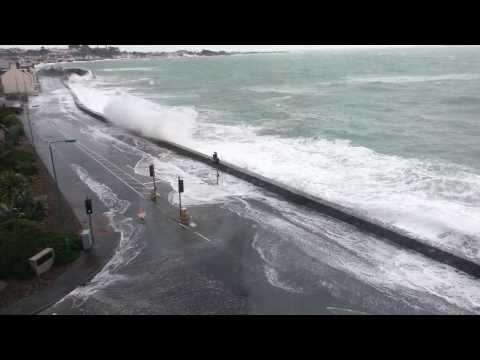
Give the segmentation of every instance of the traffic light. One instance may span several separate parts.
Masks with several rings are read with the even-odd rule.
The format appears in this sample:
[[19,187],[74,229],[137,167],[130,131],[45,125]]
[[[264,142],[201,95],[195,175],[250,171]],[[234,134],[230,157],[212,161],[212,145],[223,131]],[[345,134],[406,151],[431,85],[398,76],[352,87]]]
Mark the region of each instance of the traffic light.
[[92,204],[92,200],[88,198],[85,200],[85,204],[86,212],[87,214],[91,214],[93,213]]
[[184,186],[183,179],[178,179],[178,189],[179,193],[183,193],[184,191]]
[[149,166],[150,176],[150,177],[154,177],[155,173],[154,166],[153,164]]

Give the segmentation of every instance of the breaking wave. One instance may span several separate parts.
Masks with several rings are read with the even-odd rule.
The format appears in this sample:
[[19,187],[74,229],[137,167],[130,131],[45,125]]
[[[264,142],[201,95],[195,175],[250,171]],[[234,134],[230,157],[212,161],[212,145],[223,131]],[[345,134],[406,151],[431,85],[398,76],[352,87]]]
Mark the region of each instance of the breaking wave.
[[[129,94],[120,89],[112,90],[98,89],[91,83],[71,83],[72,89],[83,104],[95,111],[100,112],[114,124],[148,137],[167,140],[187,146],[207,154],[218,152],[220,158],[244,168],[311,194],[359,211],[390,226],[395,226],[438,246],[476,261],[480,260],[480,178],[474,169],[454,164],[380,154],[366,147],[352,145],[349,141],[312,138],[286,138],[259,134],[259,128],[243,126],[231,126],[216,124],[200,118],[193,107],[176,107],[160,105]],[[422,80],[468,79],[472,74],[452,74],[427,78],[421,76]],[[409,81],[418,78],[395,77],[393,81]],[[199,201],[208,197],[208,190],[199,193]]]

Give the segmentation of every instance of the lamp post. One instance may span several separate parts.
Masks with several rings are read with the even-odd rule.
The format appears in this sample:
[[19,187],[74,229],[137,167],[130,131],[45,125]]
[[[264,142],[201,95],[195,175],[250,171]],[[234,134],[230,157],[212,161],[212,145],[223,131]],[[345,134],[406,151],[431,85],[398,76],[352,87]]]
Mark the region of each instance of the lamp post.
[[[27,119],[28,123],[30,132],[31,142],[34,150],[35,152],[35,144],[34,139],[33,130],[30,117],[29,106],[28,100],[27,99],[26,110]],[[31,107],[34,108],[38,108],[39,106],[40,105],[35,105]]]
[[54,177],[55,183],[58,189],[58,183],[56,175],[56,171],[55,169],[53,153],[52,148],[52,144],[64,142],[62,143],[72,143],[76,142],[76,139],[68,139],[66,140],[48,141],[51,161],[52,165],[52,169]]

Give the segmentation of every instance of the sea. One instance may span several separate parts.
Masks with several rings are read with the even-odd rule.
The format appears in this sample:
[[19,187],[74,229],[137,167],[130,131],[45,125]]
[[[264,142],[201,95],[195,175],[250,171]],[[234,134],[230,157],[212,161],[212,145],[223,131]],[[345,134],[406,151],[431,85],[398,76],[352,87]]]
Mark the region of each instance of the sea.
[[392,227],[401,229],[424,241],[480,262],[480,46],[413,46],[402,48],[334,49],[223,56],[118,60],[75,63],[66,66],[86,68],[90,72],[84,76],[71,75],[69,86],[84,105],[108,118],[114,125],[150,137],[171,141],[210,155],[217,151],[219,158],[320,198],[339,204]]

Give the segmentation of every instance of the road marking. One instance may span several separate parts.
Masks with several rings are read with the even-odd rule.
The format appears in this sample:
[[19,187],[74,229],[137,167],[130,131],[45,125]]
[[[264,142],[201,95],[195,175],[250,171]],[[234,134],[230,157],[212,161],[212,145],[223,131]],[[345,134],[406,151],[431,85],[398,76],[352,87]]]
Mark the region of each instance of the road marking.
[[169,216],[169,219],[174,222],[179,226],[189,231],[205,240],[209,242],[212,242],[212,240],[203,235],[197,231],[193,231],[190,227],[185,225],[181,223],[175,218]]
[[331,312],[336,313],[334,312],[339,312],[343,314],[360,315],[369,315],[368,313],[360,311],[344,308],[337,307],[327,306],[326,309]]
[[141,193],[139,192],[126,182],[118,176],[113,173],[109,168],[93,157],[86,151],[79,146],[77,147],[82,151],[99,164],[112,174],[112,175],[129,188],[137,194],[142,198],[145,199],[145,196]]
[[[146,182],[141,184],[145,186],[146,185],[152,185],[153,187],[153,181],[149,181],[151,182]],[[156,184],[161,182],[159,181],[161,180],[156,180],[155,182]]]
[[211,242],[211,240],[200,233],[196,231],[193,233],[199,236],[209,242]]
[[[140,185],[142,185],[142,183],[137,179],[130,174],[128,173],[117,165],[113,163],[107,159],[105,157],[90,149],[87,149],[96,156],[110,164],[115,167],[122,173],[133,179],[133,181],[139,184]],[[85,145],[80,145],[83,146]]]
[[[78,141],[75,144],[78,148],[88,156],[95,161],[109,172],[116,178],[125,185],[141,197],[146,200],[145,195],[133,188],[133,186],[141,186],[143,191],[150,193],[149,189],[144,185],[149,184],[153,184],[153,182],[143,183],[136,179],[131,175],[127,173],[117,165],[112,162],[101,155],[90,149]],[[169,216],[168,218],[176,223],[176,224],[209,242],[213,241],[197,231],[194,231],[189,227],[181,223],[176,219]],[[123,174],[127,175],[133,180],[135,184],[131,184],[126,180],[122,178]],[[66,139],[70,137],[62,131],[56,128]],[[165,216],[167,213],[162,211],[158,209],[161,214]],[[127,165],[127,166],[134,170],[133,166]]]

